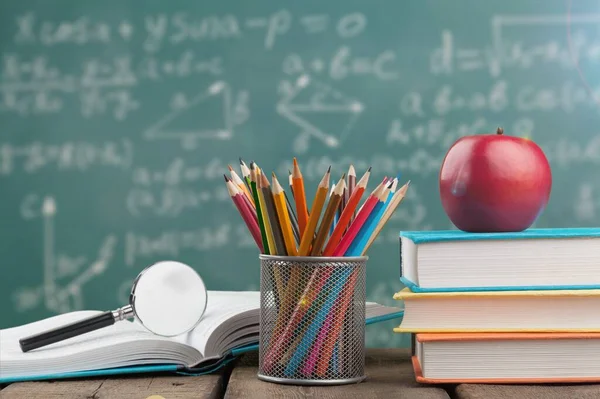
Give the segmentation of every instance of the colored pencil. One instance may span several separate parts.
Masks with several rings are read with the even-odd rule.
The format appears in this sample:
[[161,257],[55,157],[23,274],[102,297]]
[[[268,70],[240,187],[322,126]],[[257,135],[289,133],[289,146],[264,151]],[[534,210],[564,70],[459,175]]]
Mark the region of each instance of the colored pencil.
[[[356,174],[354,166],[352,164],[349,166],[348,177],[348,185],[347,194],[348,198],[351,196],[355,189],[356,185]],[[356,215],[356,211],[352,216],[351,221]]]
[[[338,212],[336,212],[334,219],[330,227],[329,232],[328,239],[333,232],[333,231],[338,218],[339,218],[340,210],[343,204],[342,203],[338,209]],[[332,184],[331,189],[329,193],[329,197],[330,199],[332,195],[335,188],[335,184]],[[347,187],[345,187],[344,192],[345,193],[347,189]]]
[[317,364],[318,359],[321,352],[321,348],[325,342],[325,339],[330,328],[333,323],[334,317],[336,313],[335,311],[331,311],[327,316],[323,325],[320,329],[319,333],[313,346],[312,350],[309,355],[306,359],[304,365],[301,370],[301,373],[306,376],[312,375],[314,369]]
[[353,269],[347,268],[335,268],[332,279],[333,287],[329,290],[322,306],[316,314],[312,322],[304,334],[294,353],[288,363],[284,371],[284,375],[291,376],[295,375],[297,369],[306,355],[307,351],[311,350],[314,341],[321,328],[322,324],[331,310],[337,297],[341,291],[345,282]]
[[349,226],[348,230],[334,251],[332,256],[344,256],[346,251],[377,204],[385,202],[389,189],[383,182],[373,193],[365,202],[362,208]]
[[336,247],[342,238],[353,214],[366,188],[370,175],[371,168],[369,168],[359,181],[343,212],[340,216],[332,233],[323,251],[323,256],[331,256]]
[[345,186],[345,173],[334,187],[334,190],[330,198],[317,232],[316,239],[314,240],[310,254],[312,256],[319,256],[321,252],[324,243],[326,239],[331,225],[333,221],[338,208],[339,208],[342,198]]
[[289,256],[296,256],[298,252],[296,246],[291,225],[291,222],[285,201],[284,192],[274,173],[272,173],[272,195],[282,231],[287,254]]
[[318,361],[316,367],[316,374],[322,376],[326,374],[329,367],[329,362],[338,337],[344,326],[345,315],[354,293],[354,288],[358,274],[355,270],[350,276],[346,287],[342,288],[342,294],[336,301],[337,306],[328,316],[332,316],[333,320],[331,327],[326,330],[320,332],[327,338],[322,338],[324,345],[318,355]]
[[262,179],[258,178],[256,183],[258,200],[257,211],[259,207],[261,211],[262,221],[265,231],[265,235],[267,240],[268,248],[268,253],[265,246],[265,254],[277,255],[277,251],[274,242],[273,234],[270,221],[268,215],[265,201],[262,189]]
[[233,180],[225,175],[223,176],[234,185],[235,190],[236,194],[238,192],[242,194],[241,196],[241,200],[246,207],[248,208],[249,212],[252,217],[256,222],[258,225],[258,218],[255,207],[250,201],[250,200],[244,193],[233,181],[231,181]]
[[233,182],[224,175],[228,191],[231,198],[243,219],[247,227],[261,252],[263,252],[262,240],[259,227],[256,219],[252,217],[249,207],[244,201],[245,196],[236,186]]
[[283,235],[277,214],[269,182],[265,175],[261,173],[261,183],[260,187],[263,195],[267,215],[272,232],[275,252],[271,251],[274,255],[286,256],[287,254]]
[[385,202],[378,202],[363,225],[345,253],[344,256],[360,256],[361,252],[369,237],[373,232],[376,225],[382,216],[387,206],[391,200],[396,189],[397,183],[397,179],[395,179],[388,184],[389,191],[386,196]]
[[[262,187],[262,183],[265,178],[262,173],[257,179],[256,186],[257,187],[258,201],[262,213],[263,223],[265,229],[269,250],[268,254],[265,250],[265,254],[278,255],[270,219],[268,215],[267,203],[265,200],[264,191]],[[274,267],[273,270],[275,281],[274,293],[277,306],[281,306],[282,295],[284,292],[284,286],[279,267]],[[267,187],[269,198],[272,198],[270,191]],[[280,239],[283,240],[282,236]],[[282,247],[284,246],[282,242]]]
[[240,168],[244,181],[247,185],[248,189],[250,189],[250,171],[248,167],[242,159],[241,157],[239,158],[240,164]]
[[300,233],[300,236],[303,237],[306,228],[308,223],[308,211],[306,202],[306,198],[304,184],[304,180],[302,175],[296,158],[293,159],[292,182],[294,199],[296,207],[296,215],[297,215]]
[[361,255],[365,255],[368,250],[380,232],[404,198],[411,182],[409,181],[397,191],[392,198],[389,204],[375,228],[374,232],[369,238],[369,239],[362,250]]
[[264,254],[270,254],[270,247],[268,242],[267,235],[263,215],[262,216],[263,209],[261,208],[258,193],[257,182],[258,178],[257,178],[255,170],[251,170],[251,189],[254,200],[258,223],[260,229],[263,246],[264,250],[263,251]]
[[328,195],[330,174],[331,167],[329,167],[318,186],[312,205],[308,222],[302,236],[300,247],[298,251],[299,256],[308,256],[310,252],[310,248],[313,241],[314,234],[321,215],[322,210]]
[[230,172],[231,178],[231,179],[242,191],[247,197],[249,199],[253,206],[256,206],[253,196],[246,184],[239,176],[232,167],[231,165],[227,165]]
[[288,213],[290,216],[291,225],[295,240],[296,244],[298,245],[300,244],[300,240],[301,238],[299,230],[298,221],[293,208],[289,199],[287,193],[284,192],[284,196],[286,201],[286,206],[288,210]]

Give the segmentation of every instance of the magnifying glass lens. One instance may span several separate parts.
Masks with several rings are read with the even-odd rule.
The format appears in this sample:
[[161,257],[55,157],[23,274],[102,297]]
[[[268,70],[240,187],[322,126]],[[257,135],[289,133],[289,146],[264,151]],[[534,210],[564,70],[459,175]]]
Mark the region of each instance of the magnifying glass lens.
[[133,290],[131,303],[135,314],[139,320],[147,329],[156,334],[164,336],[175,336],[189,331],[198,324],[206,306],[207,297],[204,283],[198,274],[190,267],[179,262],[167,261],[156,265],[146,270],[136,283]]

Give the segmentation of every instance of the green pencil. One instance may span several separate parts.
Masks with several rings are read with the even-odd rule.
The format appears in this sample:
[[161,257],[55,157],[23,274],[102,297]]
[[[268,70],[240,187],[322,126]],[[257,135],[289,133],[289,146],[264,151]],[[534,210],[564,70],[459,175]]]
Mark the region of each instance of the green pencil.
[[263,246],[263,253],[269,255],[270,253],[268,243],[267,236],[259,200],[257,188],[257,178],[260,178],[257,175],[257,170],[252,163],[250,174],[250,185],[256,208],[258,223],[260,229]]

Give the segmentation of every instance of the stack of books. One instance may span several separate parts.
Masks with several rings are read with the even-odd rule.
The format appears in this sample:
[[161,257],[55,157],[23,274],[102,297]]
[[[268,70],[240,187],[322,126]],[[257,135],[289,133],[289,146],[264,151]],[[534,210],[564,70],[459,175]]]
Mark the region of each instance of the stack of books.
[[457,231],[400,232],[401,261],[401,280],[406,287],[394,295],[394,299],[404,301],[405,311],[401,325],[393,331],[413,334],[413,364],[417,381],[424,383],[508,383],[583,382],[600,381],[600,228],[572,228],[568,229],[532,229],[517,233],[469,233]]

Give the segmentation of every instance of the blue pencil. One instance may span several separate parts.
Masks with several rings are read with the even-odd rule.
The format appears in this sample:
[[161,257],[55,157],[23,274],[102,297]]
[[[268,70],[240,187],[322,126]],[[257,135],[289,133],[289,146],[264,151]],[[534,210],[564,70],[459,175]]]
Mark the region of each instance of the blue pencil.
[[353,269],[349,268],[341,269],[337,268],[333,273],[335,284],[333,288],[328,294],[326,299],[323,305],[306,331],[302,339],[289,362],[285,370],[286,376],[294,376],[301,363],[312,347],[313,343],[336,300],[346,281]]
[[362,227],[354,240],[346,251],[344,256],[360,256],[364,247],[372,234],[393,196],[397,184],[397,180],[394,180],[390,188],[391,189],[385,202],[379,202],[375,207]]

